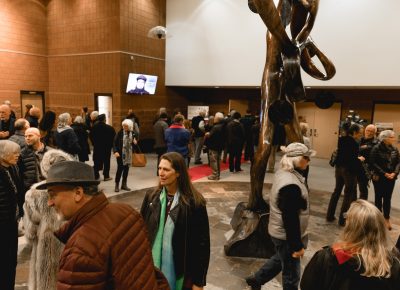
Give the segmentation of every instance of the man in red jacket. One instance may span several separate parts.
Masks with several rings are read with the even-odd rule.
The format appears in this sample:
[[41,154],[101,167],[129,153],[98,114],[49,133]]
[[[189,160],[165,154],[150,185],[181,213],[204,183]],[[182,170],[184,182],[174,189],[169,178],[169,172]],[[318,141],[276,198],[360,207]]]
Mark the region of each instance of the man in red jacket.
[[55,164],[49,169],[47,181],[37,189],[47,189],[49,194],[48,205],[55,208],[61,219],[68,221],[55,234],[65,245],[60,261],[60,267],[57,279],[57,289],[75,289],[98,290],[102,289],[143,290],[170,289],[164,277],[154,266],[149,242],[143,219],[140,214],[126,204],[110,204],[103,192],[98,190],[99,181],[95,179],[93,170],[89,165],[74,161],[66,161]]

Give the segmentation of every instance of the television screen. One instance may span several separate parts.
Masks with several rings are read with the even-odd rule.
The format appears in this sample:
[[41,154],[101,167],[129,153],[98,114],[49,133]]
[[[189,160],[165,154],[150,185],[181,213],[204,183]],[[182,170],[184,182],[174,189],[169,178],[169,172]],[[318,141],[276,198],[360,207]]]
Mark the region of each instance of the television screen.
[[154,94],[156,89],[157,77],[158,76],[148,75],[142,74],[130,73],[128,79],[126,93],[131,94],[145,95],[146,94]]

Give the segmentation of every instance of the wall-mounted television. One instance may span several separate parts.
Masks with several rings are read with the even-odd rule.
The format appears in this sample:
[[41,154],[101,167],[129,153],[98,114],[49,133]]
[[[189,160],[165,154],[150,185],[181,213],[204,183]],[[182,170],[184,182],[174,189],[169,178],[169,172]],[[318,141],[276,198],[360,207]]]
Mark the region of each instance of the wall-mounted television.
[[155,93],[157,81],[157,76],[142,74],[133,73],[129,73],[128,81],[127,86],[126,93],[131,94],[145,95],[149,94],[153,95]]

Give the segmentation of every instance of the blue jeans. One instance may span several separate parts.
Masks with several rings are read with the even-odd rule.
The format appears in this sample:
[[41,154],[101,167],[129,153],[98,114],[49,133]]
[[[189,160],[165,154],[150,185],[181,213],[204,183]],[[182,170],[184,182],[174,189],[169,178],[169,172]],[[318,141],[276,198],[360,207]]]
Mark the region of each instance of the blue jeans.
[[262,285],[273,279],[276,276],[282,271],[282,278],[283,290],[291,290],[298,289],[300,278],[300,259],[296,259],[291,256],[292,253],[287,242],[287,241],[278,239],[271,237],[271,239],[275,247],[276,254],[271,257],[255,274],[255,278],[260,285]]

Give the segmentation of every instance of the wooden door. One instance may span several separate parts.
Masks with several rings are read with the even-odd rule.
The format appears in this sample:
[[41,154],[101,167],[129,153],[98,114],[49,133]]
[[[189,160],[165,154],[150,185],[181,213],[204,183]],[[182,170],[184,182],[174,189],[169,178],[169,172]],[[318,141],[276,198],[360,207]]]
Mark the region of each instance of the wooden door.
[[39,108],[43,116],[44,108],[44,102],[43,95],[41,94],[37,94],[36,92],[32,93],[23,93],[25,92],[21,93],[21,117],[24,117],[25,111],[25,105],[30,104],[34,106]]
[[308,102],[297,104],[297,109],[298,117],[303,118],[308,124],[310,128],[310,139],[313,149],[317,151],[317,157],[322,158],[330,158],[331,154],[337,146],[337,143],[339,131],[340,116],[341,108],[341,103],[335,103],[330,109],[319,109],[314,103]]
[[233,109],[238,112],[243,116],[245,115],[248,108],[249,108],[249,104],[248,100],[232,99],[230,99],[229,102],[229,111]]

